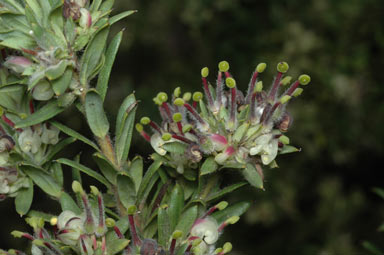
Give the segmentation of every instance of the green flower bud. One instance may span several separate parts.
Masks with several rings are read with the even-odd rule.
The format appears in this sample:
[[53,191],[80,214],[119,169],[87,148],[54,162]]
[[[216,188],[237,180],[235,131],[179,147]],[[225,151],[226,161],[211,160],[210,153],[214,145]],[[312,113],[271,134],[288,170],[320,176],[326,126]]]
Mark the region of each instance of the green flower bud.
[[228,206],[228,202],[224,201],[222,201],[216,205],[216,208],[218,208],[218,210],[223,210]]
[[183,106],[185,102],[184,101],[182,98],[176,98],[173,103],[175,104],[173,105],[179,106]]
[[258,81],[255,86],[254,92],[261,92],[263,89],[263,82],[262,81]]
[[25,234],[23,232],[19,231],[15,231],[17,230],[13,231],[12,230],[11,235],[16,238],[20,238]]
[[299,83],[302,85],[307,85],[311,80],[310,76],[305,74],[301,75],[300,74],[298,81],[299,79]]
[[164,133],[162,136],[162,140],[165,141],[169,141],[172,137],[173,136],[169,133]]
[[97,187],[92,185],[90,186],[91,192],[92,194],[96,196],[98,196],[99,195],[99,191]]
[[44,248],[44,241],[40,239],[35,239],[32,241],[32,245],[33,244],[37,246],[43,246]]
[[290,141],[289,137],[288,137],[284,135],[283,135],[279,137],[279,141],[283,143],[285,145],[286,145],[290,143]]
[[218,63],[220,64],[218,65],[220,73],[221,72],[227,72],[229,69],[229,63],[226,61],[222,61]]
[[221,248],[217,248],[214,252],[214,254],[218,254],[222,252],[224,250]]
[[150,122],[150,118],[148,117],[142,117],[140,121],[141,124],[144,125],[148,125]]
[[260,73],[264,72],[267,66],[267,64],[265,63],[259,63],[256,68],[256,70],[259,74]]
[[190,124],[185,124],[187,125],[183,125],[182,131],[184,132],[182,133],[187,133],[188,132],[192,129],[192,125]]
[[159,92],[157,96],[157,99],[162,103],[167,101],[168,99],[168,95],[164,92]]
[[137,209],[138,208],[134,205],[130,205],[132,206],[129,206],[127,211],[128,213],[128,215],[134,215],[136,213]]
[[302,88],[296,88],[292,94],[292,96],[297,97],[302,94],[303,90]]
[[197,102],[201,100],[202,98],[203,100],[203,94],[200,92],[194,92],[192,99],[193,97],[193,101],[196,101]]
[[52,217],[50,220],[50,224],[53,226],[55,226],[57,224],[58,220],[58,218],[56,217]]
[[205,67],[201,69],[201,76],[205,78],[209,75],[209,71],[208,67]]
[[233,77],[230,77],[226,78],[226,84],[228,88],[234,88],[236,86],[236,82],[235,79],[231,78]]
[[173,120],[176,122],[180,122],[182,119],[182,114],[178,112],[178,113],[173,114]]
[[183,94],[183,100],[185,101],[189,101],[191,99],[192,95],[190,92],[187,92]]
[[111,218],[106,218],[105,222],[107,227],[109,227],[110,228],[115,226],[116,224],[115,220]]
[[291,76],[286,76],[280,81],[282,82],[280,82],[282,86],[286,86],[287,85],[291,82],[292,78]]
[[181,237],[182,237],[183,233],[183,232],[179,230],[175,230],[172,235],[172,239],[177,239]]
[[240,218],[239,216],[233,216],[231,217],[225,221],[227,224],[234,224],[238,222]]
[[228,253],[228,252],[232,251],[232,244],[230,242],[226,242],[223,247],[223,251],[224,253]]
[[136,123],[135,127],[137,131],[138,133],[139,131],[139,133],[143,131],[143,127],[140,123]]
[[176,87],[173,93],[173,94],[175,97],[179,97],[181,93],[181,91],[180,87],[177,87],[177,89]]
[[82,193],[83,191],[83,189],[81,185],[78,181],[73,181],[72,186],[72,190],[76,193]]
[[154,97],[153,100],[155,104],[160,105],[163,103],[156,97]]
[[291,96],[287,95],[284,95],[280,100],[281,104],[285,104],[286,103],[291,99]]
[[286,62],[282,62],[278,63],[277,67],[277,71],[282,73],[286,73],[288,71],[289,67],[288,63]]

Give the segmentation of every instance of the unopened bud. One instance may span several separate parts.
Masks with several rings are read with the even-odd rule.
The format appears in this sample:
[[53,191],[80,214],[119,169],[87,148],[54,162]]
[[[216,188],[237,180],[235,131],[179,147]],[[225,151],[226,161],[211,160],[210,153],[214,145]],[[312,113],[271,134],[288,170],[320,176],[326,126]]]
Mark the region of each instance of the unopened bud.
[[236,86],[236,82],[235,79],[231,78],[233,77],[230,77],[226,78],[226,84],[228,88],[234,88]]
[[173,105],[179,106],[183,106],[185,102],[184,101],[182,98],[176,98],[173,103],[175,104]]
[[200,92],[194,92],[193,97],[193,101],[196,101],[197,102],[201,100],[202,98],[203,100],[203,94]]
[[183,94],[183,100],[185,101],[189,101],[191,99],[192,95],[190,92],[187,92]]
[[188,132],[192,129],[192,125],[190,124],[185,124],[187,125],[183,125],[182,131],[184,132],[182,133],[187,133]]
[[50,220],[50,224],[53,226],[55,226],[57,224],[58,220],[58,218],[56,217],[52,217]]
[[23,73],[25,69],[32,65],[32,61],[27,58],[20,56],[11,56],[4,62],[4,66],[8,68],[17,73]]
[[137,209],[138,208],[134,205],[130,205],[132,206],[129,206],[127,211],[128,213],[128,215],[134,215],[136,213]]
[[37,246],[45,246],[44,243],[44,241],[40,239],[35,239],[32,241],[32,245],[33,244]]
[[214,252],[214,254],[218,254],[222,253],[223,249],[221,248],[217,248]]
[[290,143],[290,141],[289,137],[288,137],[284,135],[283,135],[279,137],[279,141],[284,144],[286,145]]
[[298,81],[299,79],[299,83],[302,85],[307,85],[311,80],[310,76],[305,74],[301,75],[300,74]]
[[291,96],[287,95],[284,95],[280,100],[281,104],[285,104],[286,103],[291,99]]
[[106,218],[105,222],[107,227],[109,227],[110,228],[115,226],[116,224],[115,220],[111,218]]
[[209,71],[208,67],[205,67],[201,69],[201,76],[205,78],[209,75]]
[[181,89],[182,88],[179,87],[175,88],[174,92],[173,93],[173,94],[176,98],[180,96],[181,92]]
[[287,62],[282,62],[278,63],[277,67],[277,71],[281,73],[286,73],[288,71],[289,67],[289,66]]
[[263,82],[262,81],[258,81],[256,84],[255,89],[254,88],[255,92],[261,92],[263,89]]
[[72,186],[72,190],[76,193],[82,193],[83,191],[83,189],[81,185],[78,181],[73,181]]
[[292,94],[292,96],[297,97],[302,94],[303,90],[302,88],[296,88]]
[[135,127],[136,129],[139,133],[143,131],[143,127],[140,123],[136,123]]
[[97,187],[92,185],[90,186],[91,192],[92,194],[96,196],[98,196],[99,195],[99,191]]
[[90,13],[87,9],[83,8],[81,8],[80,11],[81,16],[79,22],[80,26],[84,28],[88,28],[91,27],[92,23],[92,17]]
[[226,61],[222,61],[218,63],[220,64],[218,65],[220,73],[221,72],[227,72],[229,69],[229,63]]
[[228,206],[228,202],[224,201],[222,201],[216,205],[216,207],[218,210],[222,210],[226,208]]
[[176,113],[174,113],[173,116],[173,121],[178,122],[180,122],[182,119],[182,114],[178,112]]
[[264,72],[267,66],[267,64],[265,63],[259,63],[256,68],[256,70],[259,74],[260,73]]
[[11,234],[12,236],[16,238],[20,238],[23,237],[24,233],[20,231],[14,230],[16,231],[12,231]]
[[229,218],[225,221],[227,224],[232,224],[230,225],[234,224],[238,222],[240,218],[239,216],[233,216]]
[[162,136],[162,140],[165,141],[169,141],[172,137],[173,136],[169,133],[164,133]]
[[291,76],[287,76],[283,78],[280,83],[282,86],[286,86],[287,85],[291,82],[292,78]]
[[148,117],[142,117],[140,121],[141,124],[144,125],[148,125],[150,122],[150,118]]
[[228,253],[228,252],[232,251],[232,244],[230,242],[226,242],[223,247],[223,251],[224,253]]
[[172,239],[177,239],[181,237],[182,237],[183,233],[183,232],[179,230],[175,230],[172,235]]
[[159,92],[157,96],[158,100],[162,103],[167,101],[168,99],[168,95],[164,92]]

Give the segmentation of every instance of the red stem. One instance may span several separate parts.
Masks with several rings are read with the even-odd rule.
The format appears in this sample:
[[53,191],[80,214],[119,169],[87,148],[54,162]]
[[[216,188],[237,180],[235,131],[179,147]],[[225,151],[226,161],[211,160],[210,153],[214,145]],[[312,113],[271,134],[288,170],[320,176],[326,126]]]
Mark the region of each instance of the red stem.
[[141,246],[141,241],[138,236],[137,234],[136,227],[134,223],[134,218],[133,218],[134,216],[132,215],[128,215],[129,222],[130,226],[131,233],[134,245],[137,246]]
[[182,136],[181,136],[174,134],[173,133],[172,138],[174,138],[183,142],[188,143],[186,144],[191,144],[192,142],[192,141]]
[[156,122],[150,121],[149,125],[154,129],[157,131],[161,134],[161,130],[160,127],[155,123]]
[[246,103],[248,103],[249,105],[251,98],[252,95],[253,97],[253,93],[256,82],[258,76],[258,72],[257,71],[253,73],[251,80],[250,86],[249,86],[246,98]]
[[175,248],[176,244],[176,239],[172,239],[170,249],[170,255],[174,255]]
[[195,110],[192,106],[187,103],[186,104],[185,102],[184,107],[186,107],[189,112],[201,123],[199,124],[205,125],[205,122],[201,117]]
[[171,111],[167,103],[165,102],[163,102],[161,106],[165,111],[171,123],[172,121],[173,123],[173,119],[172,116]]
[[209,106],[212,107],[213,105],[213,98],[211,92],[210,92],[207,80],[205,77],[202,77],[203,86],[205,94],[206,94]]
[[285,93],[285,95],[287,95],[291,96],[294,91],[299,85],[300,84],[299,81],[295,81]]
[[181,121],[179,121],[178,123],[177,121],[177,126],[180,133],[183,135],[183,130],[181,129],[183,129]]
[[276,96],[278,89],[280,85],[280,81],[283,74],[284,73],[279,72],[278,73],[275,80],[272,88],[270,92],[268,97],[270,98],[268,99],[274,100]]
[[232,88],[231,89],[231,103],[230,116],[230,120],[234,122],[235,121],[236,105],[236,87]]

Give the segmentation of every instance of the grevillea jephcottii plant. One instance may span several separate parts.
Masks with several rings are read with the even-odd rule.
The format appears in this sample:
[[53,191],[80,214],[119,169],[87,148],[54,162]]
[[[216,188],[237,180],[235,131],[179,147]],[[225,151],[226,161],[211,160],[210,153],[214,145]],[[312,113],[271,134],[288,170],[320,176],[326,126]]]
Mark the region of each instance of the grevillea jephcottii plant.
[[[248,184],[263,190],[263,168],[277,167],[276,155],[299,151],[289,144],[289,138],[285,135],[291,123],[291,118],[286,109],[288,103],[303,92],[301,86],[310,83],[309,75],[300,75],[296,81],[285,75],[289,65],[284,62],[277,63],[277,74],[268,91],[263,88],[263,82],[259,80],[266,67],[265,62],[257,65],[245,93],[241,92],[229,71],[229,64],[225,61],[220,62],[215,88],[208,81],[208,67],[201,70],[203,92],[183,93],[179,87],[169,96],[162,91],[153,99],[159,109],[162,120],[159,124],[147,117],[142,117],[135,128],[152,146],[151,163],[147,167],[140,156],[128,158],[138,103],[133,94],[127,96],[118,110],[115,130],[111,130],[103,106],[110,74],[122,37],[121,31],[107,41],[111,25],[136,11],[127,11],[110,17],[114,0],[0,0],[0,200],[14,199],[16,212],[25,219],[30,228],[29,232],[13,231],[13,236],[30,240],[30,250],[25,253],[20,250],[0,250],[0,254],[53,254],[196,255],[227,254],[233,249],[230,242],[218,245],[219,237],[228,226],[237,222],[250,205],[248,201],[240,201],[230,205],[222,199],[228,194]],[[83,135],[54,119],[57,115],[74,105],[88,124],[92,134]],[[99,169],[93,169],[83,164],[80,154],[72,158],[58,158],[58,153],[76,141],[80,141],[94,149],[93,158]],[[60,211],[46,212],[30,210],[37,187],[60,206]],[[237,182],[222,184],[223,169],[234,169],[243,177]],[[89,187],[81,180],[85,174],[100,184]],[[70,167],[72,179],[64,179],[64,173]],[[73,186],[70,191],[65,188],[69,182]]]

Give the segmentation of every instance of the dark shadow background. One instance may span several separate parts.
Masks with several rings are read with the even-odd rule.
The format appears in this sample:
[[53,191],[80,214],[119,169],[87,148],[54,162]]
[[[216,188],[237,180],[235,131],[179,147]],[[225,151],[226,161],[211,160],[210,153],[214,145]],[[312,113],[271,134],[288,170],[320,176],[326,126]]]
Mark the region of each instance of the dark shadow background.
[[[313,82],[306,87],[302,96],[288,107],[295,121],[288,134],[293,144],[303,148],[301,153],[279,156],[279,169],[266,170],[266,192],[250,189],[233,194],[229,201],[248,199],[254,201],[254,205],[238,224],[229,228],[221,240],[230,240],[234,246],[233,254],[294,255],[343,255],[368,254],[360,244],[365,239],[383,243],[384,236],[376,231],[383,218],[384,202],[371,191],[373,187],[384,186],[381,162],[384,148],[383,126],[384,122],[384,85],[382,81],[384,66],[384,2],[380,0],[264,0],[260,1],[244,0],[130,0],[117,2],[115,10],[139,9],[138,13],[121,22],[113,28],[112,35],[125,27],[124,39],[113,70],[106,106],[110,119],[114,121],[119,104],[127,94],[134,90],[141,101],[137,116],[158,116],[152,98],[161,90],[170,92],[179,85],[185,91],[201,90],[200,69],[207,65],[211,71],[210,79],[213,83],[218,61],[225,60],[230,61],[232,73],[244,90],[257,63],[266,62],[269,66],[266,73],[262,75],[265,86],[272,82],[276,63],[283,60],[291,64],[289,74],[295,77],[301,73],[309,73]],[[9,232],[15,229],[26,229],[21,219],[17,217],[13,207],[13,201],[9,199],[0,204],[1,222],[0,243],[3,248],[17,247],[26,244],[10,238]],[[80,118],[73,116],[73,112],[66,112],[61,117],[62,121],[85,133],[89,132]],[[148,155],[151,149],[136,133],[130,155]],[[51,212],[56,210],[41,196],[34,208]],[[89,148],[78,146],[75,151]],[[90,155],[86,150],[84,156]]]

